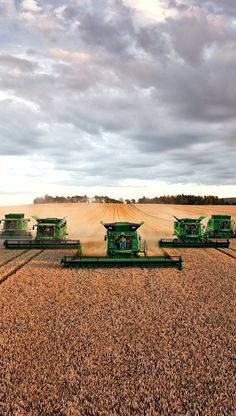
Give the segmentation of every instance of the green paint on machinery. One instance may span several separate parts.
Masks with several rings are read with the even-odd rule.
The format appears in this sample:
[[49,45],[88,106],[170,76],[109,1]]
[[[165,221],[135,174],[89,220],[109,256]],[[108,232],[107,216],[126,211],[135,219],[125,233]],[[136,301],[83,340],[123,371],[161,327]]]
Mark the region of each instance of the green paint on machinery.
[[62,240],[66,238],[67,232],[67,223],[65,218],[60,219],[58,218],[39,218],[35,216],[33,217],[37,222],[37,224],[33,226],[33,229],[37,229],[35,240],[39,240],[43,239],[48,241],[53,239],[56,240]]
[[67,230],[67,223],[65,218],[60,219],[58,218],[39,218],[35,216],[33,217],[38,223],[33,226],[33,229],[37,228],[35,240],[6,240],[4,243],[5,247],[9,249],[62,249],[66,248],[71,249],[76,249],[81,252],[82,250],[79,240],[66,240]]
[[107,256],[112,257],[120,256],[125,257],[138,257],[141,252],[146,258],[147,254],[147,245],[145,241],[141,244],[141,237],[137,234],[137,230],[144,222],[138,224],[134,223],[124,222],[109,223],[105,224],[101,222],[107,230],[107,233],[104,238],[107,243]]
[[79,253],[74,256],[64,256],[61,260],[61,264],[66,267],[83,268],[93,268],[124,267],[148,267],[152,268],[161,267],[170,267],[182,270],[183,266],[181,256],[147,256],[147,243],[141,241],[141,237],[138,235],[137,230],[143,223],[116,222],[112,223],[105,223],[101,222],[107,231],[104,239],[107,243],[107,249],[106,256],[102,257],[92,256],[89,257],[83,256]]
[[0,223],[4,222],[3,223],[3,228],[0,234],[0,238],[3,239],[13,239],[17,238],[24,239],[31,239],[33,235],[29,232],[28,225],[29,219],[24,218],[24,214],[20,213],[10,213],[5,215],[5,218],[0,220]]
[[201,216],[197,219],[187,218],[183,218],[179,219],[175,216],[174,227],[174,234],[176,238],[172,239],[162,239],[158,242],[160,247],[185,248],[183,247],[202,248],[229,248],[229,240],[219,240],[210,239],[204,230],[203,225],[201,221],[206,217]]
[[219,215],[212,215],[212,217],[208,220],[206,232],[209,238],[213,237],[214,238],[236,238],[236,232],[234,229],[234,221],[232,220],[230,215],[221,215],[217,214]]

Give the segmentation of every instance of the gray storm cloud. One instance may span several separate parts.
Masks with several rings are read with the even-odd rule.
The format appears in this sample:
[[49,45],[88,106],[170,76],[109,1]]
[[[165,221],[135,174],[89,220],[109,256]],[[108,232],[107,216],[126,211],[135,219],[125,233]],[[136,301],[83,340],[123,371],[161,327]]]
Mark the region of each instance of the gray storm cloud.
[[136,11],[120,0],[40,2],[34,1],[31,9],[22,6],[22,2],[7,2],[0,0],[1,20],[6,22],[1,26],[0,55],[0,113],[1,155],[24,155],[36,154],[59,170],[69,173],[71,184],[81,183],[90,185],[93,180],[114,186],[124,179],[166,180],[172,182],[214,184],[234,184],[236,175],[235,160],[236,53],[236,29],[234,18],[236,7],[233,1],[200,1],[166,2],[166,7],[176,12],[164,21],[156,22],[137,18]]

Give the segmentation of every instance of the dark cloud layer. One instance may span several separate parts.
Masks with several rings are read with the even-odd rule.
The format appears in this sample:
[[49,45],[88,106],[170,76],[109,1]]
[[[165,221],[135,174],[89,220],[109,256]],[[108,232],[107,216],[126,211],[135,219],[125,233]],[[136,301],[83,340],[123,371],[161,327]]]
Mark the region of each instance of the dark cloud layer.
[[179,5],[177,5],[174,1],[173,4],[176,8],[190,7],[194,5],[198,7],[203,8],[206,12],[214,14],[220,14],[232,16],[236,16],[236,4],[234,0],[223,0],[225,1],[219,0],[183,0],[183,2]]
[[[170,14],[165,21],[152,21],[138,18],[137,12],[124,1],[118,0],[45,2],[33,0],[28,3],[0,0],[1,20],[5,22],[2,33],[0,60],[0,115],[1,155],[37,155],[53,164],[56,169],[69,173],[71,184],[94,184],[118,185],[124,179],[166,180],[173,183],[234,184],[236,179],[235,157],[236,153],[236,114],[236,26],[234,20],[236,7],[233,1],[170,1],[165,3]],[[7,21],[12,33],[7,32],[6,25]]]

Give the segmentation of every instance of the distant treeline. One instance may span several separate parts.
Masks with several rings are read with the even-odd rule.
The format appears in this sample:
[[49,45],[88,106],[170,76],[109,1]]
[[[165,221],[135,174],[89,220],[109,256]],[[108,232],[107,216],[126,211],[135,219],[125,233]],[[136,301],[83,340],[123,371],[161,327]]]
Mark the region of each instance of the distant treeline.
[[169,204],[192,205],[236,205],[236,198],[219,198],[216,196],[207,195],[209,196],[203,196],[187,195],[182,194],[174,196],[163,196],[151,198],[143,197],[137,200],[133,199],[125,199],[121,198],[117,199],[111,198],[107,196],[100,196],[96,195],[91,198],[86,195],[82,196],[74,195],[76,196],[69,196],[65,197],[61,196],[57,196],[55,197],[48,195],[34,199],[33,203],[36,204],[61,203],[102,203],[131,204],[135,203],[146,204]]
[[191,205],[236,205],[236,198],[218,198],[220,197],[210,195],[206,196],[201,196],[189,195],[179,194],[181,195],[171,196],[165,196],[150,198],[142,197],[144,198],[139,198],[138,203],[146,204],[170,204]]
[[53,197],[49,195],[45,195],[44,197],[41,197],[34,199],[33,203],[36,204],[60,203],[124,203],[124,201],[121,197],[119,200],[112,198],[107,197],[109,196],[99,196],[95,195],[95,196],[91,198],[86,195],[82,196],[77,195],[73,196],[66,196],[68,197],[59,196]]

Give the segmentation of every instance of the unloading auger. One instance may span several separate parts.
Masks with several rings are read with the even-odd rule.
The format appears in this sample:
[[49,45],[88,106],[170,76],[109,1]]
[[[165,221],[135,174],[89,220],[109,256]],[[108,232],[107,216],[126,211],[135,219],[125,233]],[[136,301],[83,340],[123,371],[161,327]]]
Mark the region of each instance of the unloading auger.
[[180,248],[188,247],[193,248],[229,248],[229,239],[221,240],[209,238],[208,234],[204,232],[202,221],[205,217],[201,215],[198,219],[186,218],[180,218],[175,217],[174,226],[174,231],[175,239],[164,239],[159,240],[159,247]]
[[35,239],[31,240],[20,240],[22,239],[6,240],[3,245],[8,249],[73,249],[77,249],[80,253],[82,250],[81,245],[79,240],[72,240],[66,239],[67,233],[67,223],[65,218],[39,218],[35,216],[33,217],[37,222],[32,229],[37,228],[36,235]]
[[81,256],[81,251],[74,256],[64,256],[61,260],[61,264],[66,267],[83,268],[81,267],[87,268],[130,267],[138,267],[161,268],[170,267],[182,270],[183,264],[181,256],[148,256],[147,251],[147,245],[145,241],[141,242],[141,238],[138,234],[137,229],[145,222],[137,223],[121,222],[105,223],[101,222],[107,231],[104,238],[107,244],[106,256],[99,257],[97,256]]

